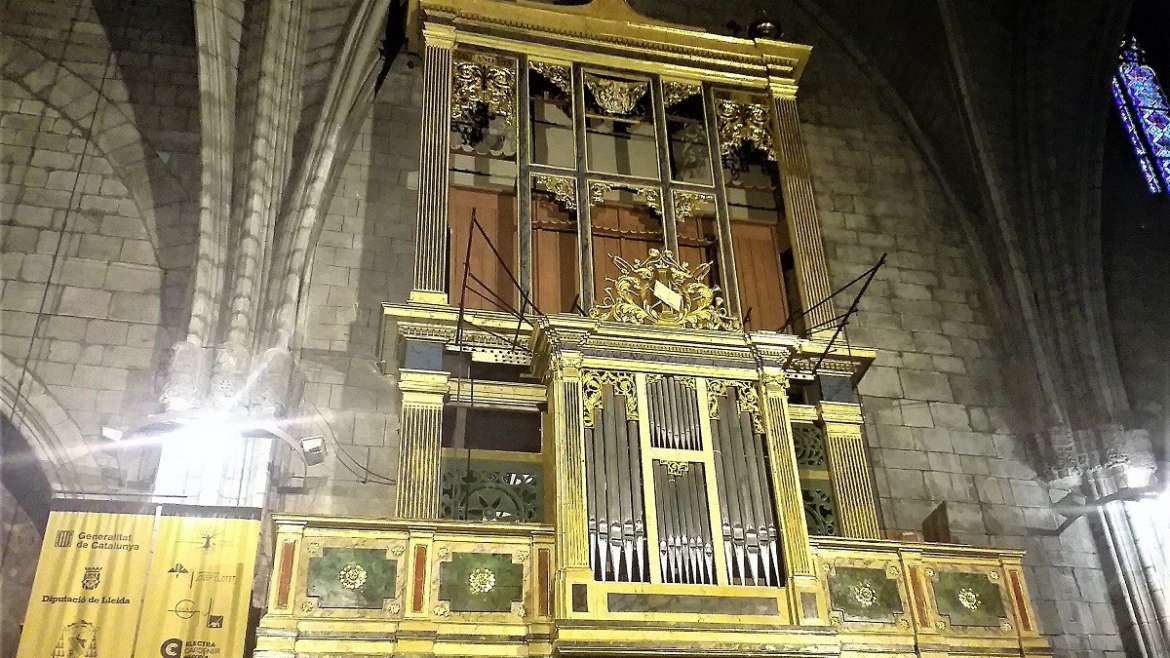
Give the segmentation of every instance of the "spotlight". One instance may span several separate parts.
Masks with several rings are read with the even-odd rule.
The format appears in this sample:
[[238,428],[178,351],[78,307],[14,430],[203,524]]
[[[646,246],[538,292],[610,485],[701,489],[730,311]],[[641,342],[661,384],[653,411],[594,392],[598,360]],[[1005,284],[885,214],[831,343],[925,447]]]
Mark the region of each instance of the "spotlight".
[[307,466],[311,466],[318,465],[324,461],[325,451],[325,445],[324,436],[317,435],[302,438],[300,441],[302,454],[303,454]]
[[122,440],[124,436],[124,432],[115,428],[102,426],[100,432],[102,437],[110,441],[116,442]]

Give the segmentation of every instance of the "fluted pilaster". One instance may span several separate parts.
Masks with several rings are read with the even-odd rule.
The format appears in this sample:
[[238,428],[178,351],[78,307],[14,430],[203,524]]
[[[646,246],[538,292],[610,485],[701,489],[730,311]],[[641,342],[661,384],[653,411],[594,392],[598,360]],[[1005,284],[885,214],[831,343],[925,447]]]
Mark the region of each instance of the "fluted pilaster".
[[431,25],[424,33],[425,49],[424,55],[423,96],[417,227],[416,231],[414,279],[410,300],[435,303],[447,303],[446,282],[448,186],[449,182],[450,100],[452,80],[452,52],[454,44],[454,30]]

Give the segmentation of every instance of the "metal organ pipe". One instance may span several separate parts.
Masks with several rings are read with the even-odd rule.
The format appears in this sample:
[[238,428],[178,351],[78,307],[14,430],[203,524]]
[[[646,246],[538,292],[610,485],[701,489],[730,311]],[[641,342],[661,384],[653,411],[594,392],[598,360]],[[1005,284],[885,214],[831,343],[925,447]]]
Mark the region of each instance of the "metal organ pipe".
[[615,394],[611,386],[605,385],[600,406],[594,413],[594,427],[585,429],[586,451],[587,501],[589,508],[590,560],[596,579],[606,581],[644,581],[648,579],[645,550],[645,523],[642,496],[641,458],[638,437],[637,421],[626,419],[625,399]]

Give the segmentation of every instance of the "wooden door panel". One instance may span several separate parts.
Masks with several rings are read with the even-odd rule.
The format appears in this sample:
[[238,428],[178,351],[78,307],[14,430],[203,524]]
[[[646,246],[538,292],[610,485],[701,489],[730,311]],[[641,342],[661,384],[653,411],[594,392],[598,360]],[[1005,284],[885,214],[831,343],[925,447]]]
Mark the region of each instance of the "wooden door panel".
[[[505,304],[515,308],[518,295],[508,269],[514,274],[518,271],[515,195],[511,192],[452,186],[449,195],[449,278],[448,285],[450,303],[457,306],[461,303],[464,278],[464,262],[468,257],[468,239],[472,240],[469,260],[471,272],[481,283],[476,282],[468,277],[468,293],[465,304],[466,308],[499,309]],[[501,262],[480,233],[472,228],[471,219],[473,213],[495,249],[506,262]],[[488,291],[498,295],[503,301],[492,299]]]
[[732,222],[732,235],[741,304],[741,315],[751,312],[747,325],[748,329],[778,329],[788,318],[779,259],[778,246],[774,228],[768,225],[743,222]]

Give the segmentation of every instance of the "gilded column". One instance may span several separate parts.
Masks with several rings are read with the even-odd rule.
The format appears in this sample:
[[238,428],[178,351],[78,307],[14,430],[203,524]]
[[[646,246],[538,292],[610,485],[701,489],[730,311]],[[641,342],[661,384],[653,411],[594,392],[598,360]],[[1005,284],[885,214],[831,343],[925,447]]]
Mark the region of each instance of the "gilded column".
[[404,369],[400,373],[399,387],[402,392],[402,410],[400,426],[400,451],[397,478],[396,516],[400,518],[431,519],[438,517],[441,462],[442,416],[444,396],[447,390],[448,374]]
[[[777,152],[784,208],[790,234],[802,311],[806,311],[828,297],[832,293],[819,219],[817,213],[806,151],[802,138],[794,90],[786,87],[773,90],[778,126]],[[831,299],[808,313],[803,322],[805,327],[828,326],[836,314]]]
[[876,511],[876,499],[870,473],[865,442],[861,430],[861,417],[859,407],[851,404],[838,404],[822,402],[819,406],[826,433],[826,449],[841,536],[859,538],[880,538],[880,531]]
[[769,464],[773,487],[783,532],[785,561],[789,577],[815,576],[803,506],[793,440],[791,433],[787,407],[788,380],[781,372],[763,376],[763,385],[766,402],[763,410],[766,415]]
[[588,558],[588,540],[584,474],[584,435],[582,421],[581,372],[582,359],[579,353],[561,354],[553,374],[549,397],[553,439],[554,483],[552,492],[555,512],[557,581],[556,617],[565,617],[575,605],[571,584],[587,582],[592,579]]
[[425,45],[424,60],[421,140],[414,277],[410,301],[446,304],[448,299],[446,289],[447,227],[450,115],[452,76],[452,53],[454,45],[454,29],[448,26],[428,24],[423,33]]

